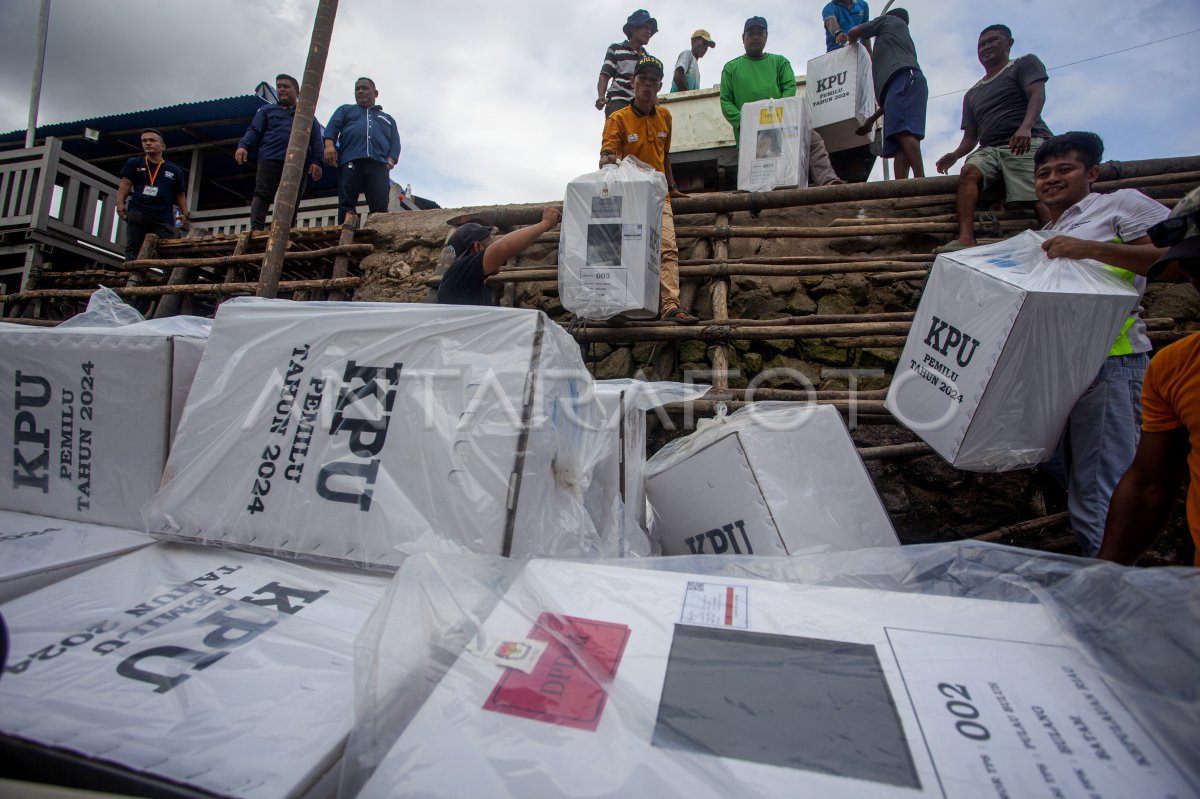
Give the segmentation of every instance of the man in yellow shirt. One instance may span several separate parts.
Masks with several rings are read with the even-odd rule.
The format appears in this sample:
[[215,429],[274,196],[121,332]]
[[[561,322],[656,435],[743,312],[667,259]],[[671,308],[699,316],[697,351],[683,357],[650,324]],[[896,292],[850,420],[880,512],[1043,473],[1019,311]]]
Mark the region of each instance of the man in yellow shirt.
[[662,223],[660,280],[660,319],[683,324],[695,323],[698,319],[679,307],[678,253],[670,199],[686,196],[676,188],[669,157],[671,138],[671,113],[657,105],[657,97],[662,85],[664,70],[661,60],[647,55],[640,59],[635,67],[633,81],[634,99],[631,105],[615,111],[605,120],[599,166],[616,163],[619,159],[630,155],[665,175],[669,194],[664,205]]

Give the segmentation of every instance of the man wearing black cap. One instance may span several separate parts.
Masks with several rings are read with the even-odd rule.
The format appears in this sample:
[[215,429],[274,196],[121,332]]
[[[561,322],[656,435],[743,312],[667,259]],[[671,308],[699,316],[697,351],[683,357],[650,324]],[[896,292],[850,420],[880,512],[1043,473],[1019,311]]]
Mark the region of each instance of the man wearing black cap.
[[684,197],[675,184],[669,158],[672,128],[671,113],[656,104],[664,75],[663,63],[658,59],[647,54],[636,64],[633,79],[634,99],[632,104],[615,112],[605,121],[599,166],[615,163],[621,158],[632,156],[665,175],[669,194],[663,208],[661,240],[660,277],[660,319],[689,325],[699,320],[679,307],[678,251],[670,199]]
[[[754,16],[746,20],[742,37],[745,53],[725,64],[720,83],[720,101],[723,114],[733,128],[736,142],[740,140],[741,109],[744,104],[766,99],[775,99],[794,96],[796,92],[795,76],[790,62],[784,56],[763,52],[768,36],[767,23],[764,17]],[[810,136],[809,167],[811,182],[817,186],[844,183],[833,170],[823,140],[813,131]]]
[[[1193,564],[1200,567],[1200,334],[1193,334],[1161,350],[1150,363],[1145,375],[1142,396],[1142,433],[1133,462],[1116,487],[1110,508],[1099,558],[1131,564],[1152,545],[1168,523],[1185,470],[1191,473],[1185,508],[1195,550]],[[1150,228],[1148,235],[1153,245],[1169,248],[1151,267],[1148,273],[1152,278],[1165,271],[1181,272],[1196,290],[1200,291],[1200,189],[1194,189],[1177,204],[1167,219]]]
[[527,249],[540,235],[553,229],[561,219],[561,214],[556,208],[546,207],[541,222],[517,230],[494,241],[490,229],[477,223],[466,223],[457,228],[448,238],[447,246],[453,250],[455,260],[442,277],[437,294],[437,303],[445,304],[493,306],[492,294],[485,284],[486,278],[497,273],[505,262]]
[[647,54],[644,47],[658,30],[658,23],[645,9],[639,9],[629,16],[623,28],[627,40],[609,45],[599,76],[595,106],[599,110],[604,110],[606,118],[616,111],[629,105],[633,99],[632,78],[637,61]]

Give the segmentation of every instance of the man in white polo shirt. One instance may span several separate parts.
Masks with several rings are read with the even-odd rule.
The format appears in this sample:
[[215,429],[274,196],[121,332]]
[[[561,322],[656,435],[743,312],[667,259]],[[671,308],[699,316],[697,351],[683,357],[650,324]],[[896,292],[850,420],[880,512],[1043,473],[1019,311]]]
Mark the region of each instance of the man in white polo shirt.
[[[1067,490],[1071,528],[1084,556],[1095,556],[1100,550],[1108,508],[1114,489],[1131,462],[1137,447],[1141,422],[1140,398],[1142,381],[1152,347],[1138,308],[1126,321],[1097,377],[1073,408],[1056,456],[1040,468],[1056,476]],[[1051,222],[1043,229],[1062,233],[1042,245],[1050,257],[1098,260],[1143,293],[1148,271],[1163,251],[1152,244],[1146,230],[1169,215],[1166,207],[1135,190],[1125,189],[1107,194],[1091,193],[1091,185],[1097,178],[1104,145],[1095,133],[1074,131],[1047,139],[1036,151],[1034,166],[1035,193],[1050,212]],[[1163,279],[1177,279],[1164,273]]]

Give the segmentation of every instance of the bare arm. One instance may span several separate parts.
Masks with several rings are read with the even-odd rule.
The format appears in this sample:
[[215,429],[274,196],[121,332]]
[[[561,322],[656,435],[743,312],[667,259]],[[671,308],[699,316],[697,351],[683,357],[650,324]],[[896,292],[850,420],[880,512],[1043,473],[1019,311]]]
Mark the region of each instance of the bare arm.
[[943,156],[935,163],[938,173],[946,174],[951,166],[960,158],[972,151],[978,143],[978,134],[976,126],[968,125],[964,130],[962,139],[959,145],[954,151]]
[[547,207],[543,212],[543,217],[541,221],[503,236],[484,251],[483,266],[484,273],[489,276],[497,273],[505,262],[519,254],[527,248],[543,233],[547,232],[557,225],[561,219],[561,214],[555,207]]
[[125,219],[127,215],[127,200],[132,188],[132,181],[127,178],[122,178],[116,196],[116,209],[121,219]]
[[664,155],[664,171],[668,187],[668,196],[675,198],[686,198],[687,195],[682,192],[678,189],[674,178],[670,159],[668,155]]
[[686,75],[682,67],[676,67],[673,78],[675,87],[680,91],[685,91],[688,89],[686,79]]
[[595,103],[595,107],[599,110],[603,110],[605,106],[605,100],[607,89],[610,79],[608,75],[601,73],[598,80],[597,87],[597,92],[598,98]]
[[825,26],[827,31],[834,36],[835,42],[839,45],[845,45],[848,41],[846,33],[840,30],[839,24],[835,16],[825,17]]
[[[1057,236],[1044,242],[1042,247],[1051,258],[1091,259],[1145,276],[1151,266],[1166,250],[1153,246],[1148,235],[1125,243],[1101,242],[1089,241],[1067,236]],[[1188,279],[1181,271],[1174,267],[1158,278],[1165,281]]]
[[1190,447],[1186,427],[1163,432],[1143,432],[1133,462],[1116,487],[1111,502],[1099,558],[1125,564],[1132,564],[1150,547],[1166,526],[1183,476]]
[[1045,80],[1038,80],[1025,87],[1025,92],[1027,99],[1027,109],[1022,123],[1009,141],[1009,149],[1014,154],[1019,155],[1029,151],[1033,125],[1043,111],[1045,100]]

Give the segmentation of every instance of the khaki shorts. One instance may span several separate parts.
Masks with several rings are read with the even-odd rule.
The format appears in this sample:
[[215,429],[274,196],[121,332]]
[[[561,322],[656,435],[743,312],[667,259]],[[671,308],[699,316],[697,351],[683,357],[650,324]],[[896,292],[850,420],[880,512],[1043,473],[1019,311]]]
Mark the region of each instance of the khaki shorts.
[[1007,147],[983,147],[971,154],[965,164],[976,167],[983,175],[981,190],[985,190],[998,181],[1002,181],[1005,188],[1005,200],[1006,204],[1035,202],[1036,198],[1034,187],[1034,156],[1039,146],[1045,139],[1033,138],[1027,151],[1021,155],[1013,155]]

